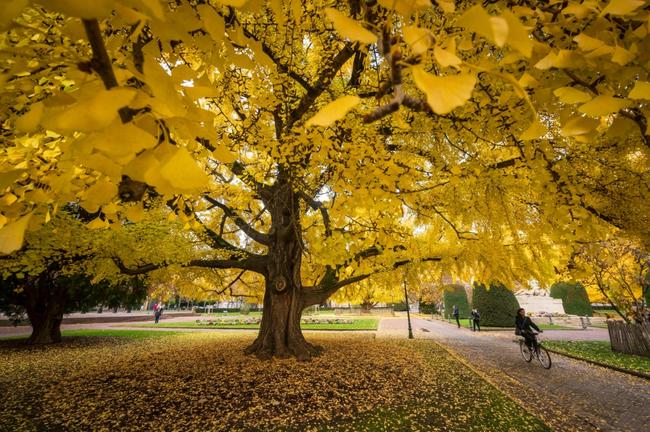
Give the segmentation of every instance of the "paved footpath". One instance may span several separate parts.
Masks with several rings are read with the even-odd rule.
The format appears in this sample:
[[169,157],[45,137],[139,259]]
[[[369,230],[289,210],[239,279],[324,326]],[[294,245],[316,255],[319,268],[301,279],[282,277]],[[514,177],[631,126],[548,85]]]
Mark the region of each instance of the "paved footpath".
[[[518,344],[513,342],[516,337],[510,332],[497,331],[473,332],[444,322],[413,318],[413,331],[416,338],[431,338],[442,344],[474,367],[483,376],[541,418],[557,431],[608,431],[625,432],[648,431],[650,423],[650,381],[551,353],[553,364],[551,370],[544,370],[538,362],[525,363],[521,357]],[[595,329],[584,331],[548,331],[543,333],[547,339],[562,339],[573,333],[574,339],[607,339],[607,330]],[[407,323],[405,318],[382,319],[377,337],[405,336],[407,332]]]

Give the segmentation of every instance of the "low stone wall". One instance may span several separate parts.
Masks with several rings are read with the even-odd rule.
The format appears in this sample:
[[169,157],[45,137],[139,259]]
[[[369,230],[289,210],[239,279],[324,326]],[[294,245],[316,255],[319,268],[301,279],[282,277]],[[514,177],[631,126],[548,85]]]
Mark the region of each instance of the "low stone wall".
[[[81,324],[104,323],[129,322],[133,322],[154,320],[154,316],[153,313],[149,314],[135,313],[131,314],[119,314],[113,315],[110,311],[102,314],[97,314],[95,313],[91,316],[84,316],[76,313],[75,316],[64,317],[62,323],[65,324]],[[183,312],[173,313],[162,313],[161,320],[179,317],[199,316],[200,315],[193,312]],[[13,325],[9,320],[0,320],[0,326],[9,326]],[[29,321],[25,320],[19,325],[29,325]]]

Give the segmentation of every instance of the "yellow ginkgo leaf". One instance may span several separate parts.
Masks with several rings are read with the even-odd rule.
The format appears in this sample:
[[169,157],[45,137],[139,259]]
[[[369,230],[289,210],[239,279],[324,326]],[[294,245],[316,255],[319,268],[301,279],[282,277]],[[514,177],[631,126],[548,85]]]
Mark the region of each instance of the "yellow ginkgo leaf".
[[220,162],[228,164],[236,161],[237,159],[235,155],[225,146],[221,144],[217,144],[215,149],[212,153]]
[[462,74],[440,77],[432,75],[426,72],[420,67],[412,67],[413,76],[416,86],[426,94],[428,104],[436,114],[445,114],[462,105],[469,100],[476,82],[475,76],[470,74]]
[[451,0],[438,0],[437,3],[438,7],[439,7],[446,13],[451,13],[455,12],[455,2]]
[[7,224],[0,229],[0,254],[6,255],[18,250],[23,246],[24,234],[28,226],[32,213],[30,213],[12,222]]
[[582,105],[578,109],[579,111],[593,117],[598,117],[617,112],[622,109],[628,107],[631,103],[630,101],[623,99],[605,95],[601,95]]
[[539,119],[535,119],[535,121],[531,124],[529,128],[522,133],[519,138],[520,140],[527,141],[537,139],[544,135],[548,132],[548,128],[544,124],[539,121]]
[[137,223],[143,220],[145,216],[145,212],[143,208],[141,203],[137,203],[137,204],[130,207],[126,210],[125,215],[129,221]]
[[49,116],[47,109],[41,123],[46,128],[58,132],[66,133],[78,131],[81,132],[92,132],[106,128],[118,118],[118,110],[123,107],[128,105],[136,95],[137,91],[132,88],[116,88],[109,90],[101,90],[94,97],[85,99],[77,103],[61,108],[53,108]]
[[206,5],[198,5],[196,10],[198,10],[205,28],[212,38],[212,39],[216,41],[220,41],[224,39],[225,33],[225,24],[224,19],[217,14],[213,7]]
[[328,126],[336,121],[341,119],[353,108],[360,103],[360,98],[356,96],[348,95],[339,98],[323,107],[312,117],[305,123],[306,128],[314,125],[319,126]]
[[325,13],[330,21],[331,21],[336,31],[341,35],[351,40],[367,44],[377,43],[377,36],[365,28],[357,21],[348,17],[337,10],[333,8],[326,8]]
[[86,224],[86,228],[93,229],[100,229],[107,228],[109,225],[108,221],[104,220],[99,217],[98,217]]
[[416,11],[420,10],[425,9],[432,6],[431,0],[379,0],[379,4],[385,8],[390,10],[394,10],[407,19],[410,15]]
[[491,17],[481,5],[476,5],[469,9],[456,21],[456,25],[463,27],[482,36],[491,41],[500,47],[504,45],[507,39],[509,30],[507,20],[500,17]]
[[586,51],[591,51],[601,47],[601,46],[605,45],[605,42],[601,40],[587,35],[582,33],[572,39],[578,44],[579,49]]
[[628,50],[620,46],[615,46],[612,56],[612,62],[616,63],[623,66],[630,62],[635,56],[635,54]]
[[29,4],[29,0],[14,0],[7,3],[9,4],[4,4],[0,10],[0,31],[5,29],[9,27],[12,20],[19,15],[22,10]]
[[628,97],[632,99],[643,99],[650,100],[650,82],[641,81],[637,81],[633,89],[629,93]]
[[504,18],[500,17],[490,17],[490,24],[492,28],[492,38],[496,45],[500,47],[504,46],[508,38],[509,32],[509,27],[508,23]]
[[217,2],[223,4],[224,6],[241,7],[245,5],[248,1],[249,0],[217,0]]
[[507,43],[526,57],[532,57],[533,42],[530,36],[529,31],[511,11],[505,10],[502,15],[503,19],[507,22],[508,29],[507,38]]
[[17,130],[27,133],[33,132],[37,129],[42,117],[44,110],[44,105],[41,101],[33,104],[28,112],[22,116],[17,119],[15,125]]
[[64,14],[69,16],[78,17],[86,19],[101,18],[110,15],[115,4],[115,0],[94,0],[90,1],[68,0],[37,0],[34,2],[40,4],[47,9]]
[[566,137],[582,135],[586,134],[594,130],[598,126],[599,122],[598,120],[584,117],[580,116],[574,116],[567,120],[567,121],[563,126],[560,131],[561,135]]
[[569,104],[583,103],[588,101],[592,99],[590,94],[577,89],[573,87],[567,87],[569,86],[556,89],[553,93],[556,96],[564,103]]
[[557,58],[557,54],[552,51],[551,51],[543,58],[537,62],[534,66],[536,68],[542,70],[547,70],[554,66],[554,64]]
[[630,14],[640,7],[646,3],[642,0],[613,0],[601,11],[601,17],[607,14],[614,15],[626,15]]
[[403,34],[405,42],[410,46],[413,53],[417,55],[422,54],[427,51],[430,46],[432,42],[432,35],[430,31],[426,29],[414,26],[407,26],[403,28]]
[[434,47],[434,56],[436,60],[442,67],[453,66],[457,66],[462,64],[462,60],[455,55],[454,50],[454,46],[450,47],[450,49],[444,49],[438,46]]
[[91,134],[84,140],[95,149],[109,156],[119,158],[131,155],[133,156],[143,150],[154,147],[157,143],[157,138],[140,128],[130,123],[126,124],[120,124],[107,129],[101,132]]
[[116,196],[118,192],[118,188],[116,184],[111,181],[107,179],[100,179],[94,184],[89,188],[85,191],[85,199],[100,205],[104,204],[112,200]]
[[209,180],[207,175],[197,164],[195,160],[185,148],[177,148],[173,154],[167,159],[161,163],[160,171],[160,175],[174,187],[180,191],[201,190],[207,188]]

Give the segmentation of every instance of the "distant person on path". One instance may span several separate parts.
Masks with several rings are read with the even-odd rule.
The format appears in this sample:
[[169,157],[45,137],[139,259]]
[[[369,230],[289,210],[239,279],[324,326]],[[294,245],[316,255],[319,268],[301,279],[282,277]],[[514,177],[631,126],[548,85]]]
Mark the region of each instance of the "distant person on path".
[[471,316],[473,324],[473,331],[477,331],[477,328],[480,333],[480,315],[477,309],[473,309],[471,313]]
[[154,309],[155,323],[157,324],[162,314],[162,311],[163,309],[161,304],[156,304],[154,305]]
[[543,332],[531,319],[531,318],[525,315],[525,308],[519,308],[517,312],[515,324],[515,334],[520,335],[524,337],[527,345],[532,348],[537,348],[537,342],[532,329],[534,329],[543,334]]
[[457,323],[459,329],[461,326],[460,327],[459,316],[459,310],[457,305],[454,305],[453,308],[452,314]]

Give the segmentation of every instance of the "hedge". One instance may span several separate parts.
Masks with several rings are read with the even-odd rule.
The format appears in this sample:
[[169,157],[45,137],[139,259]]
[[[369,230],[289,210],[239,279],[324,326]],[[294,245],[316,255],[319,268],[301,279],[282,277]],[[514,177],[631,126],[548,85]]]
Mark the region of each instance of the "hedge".
[[565,313],[573,315],[586,316],[593,316],[593,310],[585,288],[581,283],[569,282],[557,282],[551,286],[550,295],[552,298],[561,299]]
[[502,284],[492,283],[488,290],[483,284],[475,283],[473,290],[473,308],[477,309],[480,315],[481,326],[492,327],[514,327],[514,323],[517,310],[520,306],[513,292]]
[[460,318],[465,318],[469,317],[470,307],[465,289],[463,285],[451,284],[445,286],[443,295],[444,309],[444,318],[452,318],[453,306],[457,305],[459,309],[459,314]]

